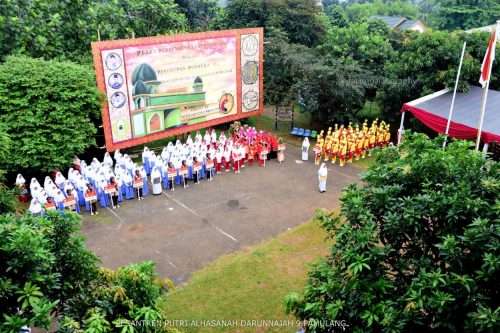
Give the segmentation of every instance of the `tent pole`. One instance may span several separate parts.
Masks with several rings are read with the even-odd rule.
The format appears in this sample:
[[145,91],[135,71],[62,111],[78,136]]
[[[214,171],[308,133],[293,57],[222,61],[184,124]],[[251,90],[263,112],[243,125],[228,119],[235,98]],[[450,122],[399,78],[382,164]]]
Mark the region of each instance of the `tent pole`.
[[445,148],[447,143],[447,140],[449,132],[454,105],[460,76],[466,46],[466,42],[464,42],[461,57],[459,66],[457,74],[455,86],[451,105],[450,109],[446,128],[445,132],[445,136],[443,144],[443,148]]
[[399,131],[398,129],[397,144],[399,146],[401,144],[403,132],[404,124],[405,112],[406,114],[405,110],[402,114],[400,126]]

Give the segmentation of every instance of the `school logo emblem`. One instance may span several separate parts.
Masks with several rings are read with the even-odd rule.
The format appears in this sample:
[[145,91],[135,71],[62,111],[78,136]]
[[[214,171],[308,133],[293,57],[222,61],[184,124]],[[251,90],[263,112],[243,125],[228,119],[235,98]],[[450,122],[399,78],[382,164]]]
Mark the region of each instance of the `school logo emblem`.
[[234,106],[234,98],[232,94],[228,93],[223,93],[219,100],[219,109],[222,114],[227,114],[231,112]]

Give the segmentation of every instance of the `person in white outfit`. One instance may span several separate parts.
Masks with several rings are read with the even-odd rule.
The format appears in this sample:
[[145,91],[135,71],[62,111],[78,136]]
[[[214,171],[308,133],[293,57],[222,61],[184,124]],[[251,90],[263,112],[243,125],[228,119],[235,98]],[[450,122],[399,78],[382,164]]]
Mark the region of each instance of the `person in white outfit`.
[[319,190],[322,194],[323,193],[326,191],[326,184],[328,171],[326,166],[323,162],[319,170],[318,171],[319,186]]
[[303,141],[302,148],[302,159],[303,161],[307,161],[308,159],[308,152],[310,145],[309,141],[307,137],[305,137]]

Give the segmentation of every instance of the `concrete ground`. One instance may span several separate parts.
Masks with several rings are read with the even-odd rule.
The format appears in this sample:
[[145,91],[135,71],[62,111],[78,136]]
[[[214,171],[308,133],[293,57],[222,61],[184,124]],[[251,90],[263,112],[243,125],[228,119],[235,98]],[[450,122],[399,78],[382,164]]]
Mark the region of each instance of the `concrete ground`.
[[103,266],[114,268],[135,262],[150,260],[157,263],[157,271],[161,277],[170,278],[176,284],[185,282],[191,273],[220,256],[275,236],[312,218],[316,208],[332,209],[339,206],[339,192],[344,185],[357,181],[362,168],[352,165],[340,166],[328,163],[327,193],[319,193],[317,175],[318,167],[312,162],[312,150],[308,162],[300,161],[300,148],[288,145],[284,162],[280,164],[274,159],[266,162],[266,167],[248,166],[238,174],[231,172],[216,175],[211,183],[204,179],[198,186],[189,181],[189,188],[177,187],[175,192],[165,191],[159,196],[148,195],[143,201],[128,200],[115,210],[100,208],[98,217],[84,213],[82,232],[87,238],[87,247],[101,257]]

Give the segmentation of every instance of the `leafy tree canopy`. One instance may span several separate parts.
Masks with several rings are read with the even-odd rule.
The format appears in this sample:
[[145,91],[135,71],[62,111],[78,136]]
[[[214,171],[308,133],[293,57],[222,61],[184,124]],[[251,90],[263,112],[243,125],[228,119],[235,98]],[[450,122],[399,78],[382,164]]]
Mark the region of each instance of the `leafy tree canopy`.
[[90,42],[98,39],[97,30],[99,29],[102,39],[131,38],[134,31],[136,37],[140,37],[170,33],[177,31],[184,31],[187,26],[187,21],[185,16],[179,9],[174,0],[152,0],[148,1],[132,0],[111,0],[107,1],[87,0],[57,1],[53,0],[0,1],[0,38],[2,42],[0,46],[0,61],[10,54],[22,54],[37,58],[42,57],[49,59],[56,57],[73,60],[82,63],[90,63]]
[[[432,141],[420,133],[411,136],[398,148],[390,148],[378,153],[376,161],[362,177],[363,186],[349,185],[341,194],[342,205],[340,217],[319,210],[316,217],[336,241],[327,257],[319,262],[309,274],[309,280],[301,295],[291,294],[286,298],[287,308],[299,318],[321,322],[343,319],[354,332],[479,331],[498,331],[500,327],[500,195],[500,163],[484,159],[480,152],[469,150],[469,142],[456,140],[443,150],[441,137]],[[312,327],[311,332],[327,332],[329,327]]]
[[99,260],[94,254],[85,249],[84,239],[79,235],[80,225],[80,217],[73,213],[50,212],[47,217],[34,217],[30,215],[19,217],[8,215],[0,216],[0,268],[3,272],[0,278],[0,332],[17,333],[23,325],[41,328],[49,328],[54,317],[58,320],[59,332],[154,332],[162,331],[160,327],[144,325],[140,327],[131,325],[132,320],[164,321],[160,311],[159,297],[173,284],[169,280],[159,279],[154,270],[154,263],[148,262],[133,264],[114,270],[97,267]]
[[266,36],[273,30],[281,30],[285,32],[290,42],[306,45],[310,47],[318,45],[323,41],[326,28],[323,21],[317,15],[320,11],[320,7],[316,5],[315,0],[231,0],[226,8],[226,28],[232,28],[255,27],[264,27]]
[[434,28],[445,30],[453,30],[460,29],[465,30],[494,24],[496,19],[500,18],[500,3],[496,0],[439,0],[437,9],[429,17],[430,23]]
[[34,168],[41,171],[46,171],[69,166],[74,154],[80,154],[87,148],[95,144],[94,136],[96,128],[92,121],[100,115],[101,100],[95,82],[94,73],[92,68],[71,63],[10,56],[0,67],[0,124],[10,137],[12,143],[9,150],[9,157],[0,161],[2,167],[14,171],[20,168]]

